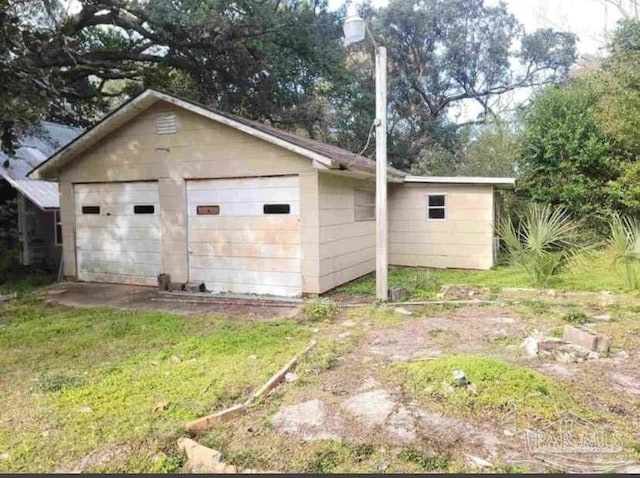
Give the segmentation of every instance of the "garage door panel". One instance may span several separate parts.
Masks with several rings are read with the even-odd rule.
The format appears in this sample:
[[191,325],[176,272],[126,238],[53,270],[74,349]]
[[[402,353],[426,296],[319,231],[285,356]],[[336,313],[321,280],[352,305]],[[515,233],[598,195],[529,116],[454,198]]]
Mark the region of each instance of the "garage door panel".
[[257,258],[229,257],[197,256],[191,255],[191,261],[192,267],[200,269],[208,269],[216,271],[221,270],[249,270],[271,272],[301,272],[301,261],[298,259]]
[[77,207],[84,205],[126,205],[152,203],[152,204],[157,201],[157,192],[151,191],[136,191],[134,192],[123,193],[93,192],[79,194],[77,197],[80,202]]
[[190,212],[189,217],[189,227],[192,229],[246,231],[265,230],[284,230],[295,231],[299,230],[300,226],[299,216],[279,215],[244,217],[201,216],[194,215]]
[[144,229],[152,232],[156,229],[159,229],[159,224],[158,211],[154,214],[145,214],[120,216],[113,214],[109,216],[105,214],[82,214],[77,217],[76,227],[95,227],[110,230],[120,230],[124,232],[132,228],[139,229]]
[[263,208],[264,204],[288,204],[290,208],[290,214],[295,216],[299,215],[299,201],[285,200],[280,200],[274,199],[266,201],[257,201],[255,202],[241,201],[227,203],[213,199],[203,199],[192,203],[189,207],[189,215],[196,215],[198,205],[218,205],[220,208],[219,216],[211,216],[216,220],[231,216],[252,217],[264,215]]
[[[75,184],[74,193],[76,212],[76,254],[78,266],[78,276],[79,280],[147,285],[154,285],[161,270],[162,259],[161,252],[158,184],[148,182],[130,183]],[[154,207],[153,214],[134,214],[135,205],[150,205]],[[100,206],[100,214],[83,214],[82,207],[87,205]]]
[[161,259],[160,254],[151,252],[115,251],[80,250],[80,248],[77,253],[78,259],[82,261],[86,264],[93,262],[100,263],[127,264],[133,263],[135,265],[141,264],[150,265],[156,265]]
[[300,235],[298,230],[290,231],[285,231],[273,229],[271,230],[254,230],[250,229],[242,230],[223,230],[195,229],[191,231],[191,237],[192,243],[222,243],[245,244],[253,244],[260,242],[270,244],[293,245],[300,244]]
[[285,258],[300,259],[301,257],[300,247],[296,245],[252,244],[234,244],[224,243],[220,244],[192,243],[189,250],[191,255],[198,256],[230,257],[247,258]]
[[126,239],[130,241],[138,241],[147,242],[160,245],[160,231],[155,229],[139,228],[132,228],[116,230],[105,230],[105,228],[93,228],[83,227],[87,230],[91,229],[91,234],[88,236],[78,237],[77,244],[88,245],[99,245],[106,242],[111,243],[115,240]]
[[149,277],[133,275],[103,274],[99,273],[84,272],[81,280],[88,282],[97,282],[121,284],[134,285],[157,286],[157,279]]
[[[297,176],[282,177],[210,180],[195,180],[187,182],[187,201],[189,224],[189,259],[190,281],[204,282],[208,289],[217,292],[228,292],[293,296],[300,295],[302,289],[300,220],[299,215],[300,204],[299,181]],[[289,214],[264,214],[264,204],[289,204]],[[198,205],[219,205],[219,215],[197,215]]]
[[284,285],[287,287],[296,287],[301,285],[301,275],[298,273],[255,271],[218,270],[212,274],[210,269],[204,269],[192,268],[193,276],[192,280],[205,282],[206,283],[211,280],[215,282],[246,284],[253,284],[265,286],[277,286]]
[[148,277],[157,282],[157,266],[154,264],[128,263],[119,263],[96,260],[91,260],[93,261],[83,263],[83,272],[87,272],[97,274],[122,275],[139,276]]

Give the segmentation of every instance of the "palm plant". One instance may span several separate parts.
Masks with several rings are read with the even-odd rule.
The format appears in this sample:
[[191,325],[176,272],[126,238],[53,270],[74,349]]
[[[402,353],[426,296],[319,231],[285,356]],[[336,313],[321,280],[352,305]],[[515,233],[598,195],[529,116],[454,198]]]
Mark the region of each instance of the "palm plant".
[[640,262],[640,222],[634,218],[624,217],[616,213],[613,216],[609,224],[610,230],[610,236],[608,240],[609,250],[611,254],[614,267],[622,265],[624,272],[624,278],[626,286],[631,289],[637,289],[638,285],[637,276],[637,267]]
[[527,206],[518,224],[514,223],[510,217],[505,218],[499,225],[499,234],[504,244],[508,255],[512,263],[523,268],[535,284],[547,285],[553,275],[557,274],[580,249],[579,240],[578,222],[572,219],[564,209],[560,207],[553,209],[547,205],[532,203]]

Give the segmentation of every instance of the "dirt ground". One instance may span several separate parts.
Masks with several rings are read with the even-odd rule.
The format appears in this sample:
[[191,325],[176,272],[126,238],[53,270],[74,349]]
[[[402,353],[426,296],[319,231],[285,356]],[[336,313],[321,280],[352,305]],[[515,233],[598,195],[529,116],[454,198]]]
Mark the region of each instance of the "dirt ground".
[[46,288],[41,293],[49,302],[72,307],[109,307],[128,310],[142,310],[168,312],[183,315],[203,315],[212,314],[235,315],[253,318],[270,318],[296,315],[299,303],[292,301],[259,301],[255,299],[237,298],[206,297],[202,294],[193,294],[190,298],[184,295],[159,293],[156,288],[151,287],[111,284],[71,282],[65,282]]
[[[223,451],[236,466],[291,472],[368,472],[457,471],[538,472],[550,471],[593,472],[631,469],[639,461],[640,443],[640,303],[639,299],[600,293],[562,294],[512,290],[495,297],[497,304],[450,306],[356,307],[352,304],[342,310],[340,319],[323,332],[324,347],[298,369],[294,382],[284,384],[268,400],[253,408],[249,414],[200,437],[202,442]],[[454,407],[447,409],[429,397],[410,392],[396,375],[395,364],[433,360],[452,355],[492,358],[543,374],[589,411],[585,417],[568,416],[548,425],[552,433],[580,435],[587,440],[605,436],[619,439],[624,450],[603,457],[598,450],[593,454],[540,453],[527,444],[533,430],[520,428],[508,409],[500,417],[484,415],[481,408],[472,415],[464,415]],[[541,350],[537,357],[529,357],[521,343],[530,336],[554,338],[561,334],[567,312],[580,310],[590,317],[589,329],[609,335],[613,344],[610,352],[591,359],[561,360],[556,352]],[[482,290],[471,295],[482,299]]]

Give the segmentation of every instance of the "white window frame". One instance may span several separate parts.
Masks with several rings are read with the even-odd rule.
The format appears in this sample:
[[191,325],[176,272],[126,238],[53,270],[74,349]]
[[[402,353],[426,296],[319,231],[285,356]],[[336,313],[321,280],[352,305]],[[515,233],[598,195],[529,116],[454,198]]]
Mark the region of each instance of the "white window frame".
[[[375,190],[366,189],[354,189],[354,221],[359,222],[375,221],[376,217]],[[373,203],[358,203],[358,197],[361,192],[373,195]],[[372,216],[368,216],[363,218],[358,218],[358,213],[357,215],[358,208],[373,208],[373,212]]]
[[[439,222],[446,221],[448,216],[447,205],[448,201],[446,193],[428,193],[426,201],[426,215],[427,221],[434,221]],[[430,197],[441,196],[444,198],[444,206],[430,206]],[[444,218],[431,218],[429,213],[431,209],[436,210],[436,209],[440,210],[440,209],[444,211]]]
[[[54,211],[53,217],[54,219],[54,241],[55,245],[61,246],[63,242],[62,235],[62,231],[61,214],[60,209]],[[60,234],[58,234],[58,226],[60,226]]]

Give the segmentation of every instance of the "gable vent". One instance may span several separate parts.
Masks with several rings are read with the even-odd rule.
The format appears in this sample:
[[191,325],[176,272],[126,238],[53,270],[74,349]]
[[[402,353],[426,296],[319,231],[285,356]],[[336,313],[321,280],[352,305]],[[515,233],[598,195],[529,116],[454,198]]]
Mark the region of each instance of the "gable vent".
[[168,112],[166,113],[160,113],[157,117],[157,134],[171,134],[176,133],[177,129],[176,117],[173,112]]

